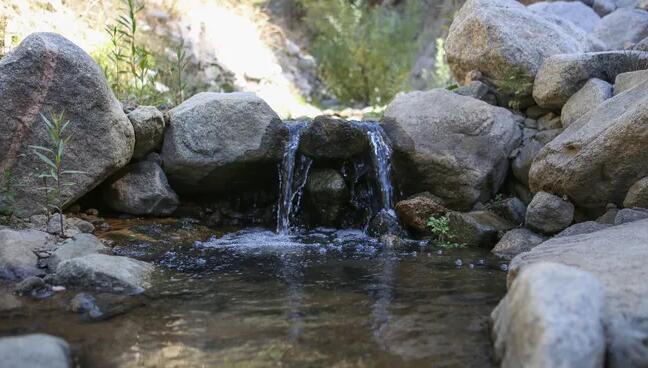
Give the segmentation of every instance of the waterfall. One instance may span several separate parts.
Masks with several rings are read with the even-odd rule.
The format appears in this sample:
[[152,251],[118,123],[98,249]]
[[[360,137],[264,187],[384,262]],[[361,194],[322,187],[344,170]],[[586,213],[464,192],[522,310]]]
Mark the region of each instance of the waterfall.
[[313,160],[303,156],[300,159],[299,171],[302,173],[301,180],[295,181],[297,150],[299,146],[300,138],[302,130],[308,125],[304,122],[293,123],[286,124],[289,134],[289,138],[285,148],[279,174],[280,186],[280,194],[277,211],[277,232],[281,234],[287,234],[290,229],[290,219],[294,209],[298,208],[304,185],[305,187],[308,172]]
[[372,150],[372,159],[376,172],[378,185],[381,193],[382,209],[391,213],[393,210],[393,188],[391,182],[391,156],[392,152],[391,148],[387,142],[384,131],[380,125],[376,123],[364,123],[363,126],[367,133]]

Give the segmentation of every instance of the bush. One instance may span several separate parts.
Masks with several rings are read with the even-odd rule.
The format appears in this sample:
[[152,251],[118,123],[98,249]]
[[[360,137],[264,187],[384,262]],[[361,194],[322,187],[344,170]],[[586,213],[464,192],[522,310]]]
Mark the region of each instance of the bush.
[[421,4],[416,1],[409,1],[403,10],[383,5],[371,6],[364,1],[334,0],[302,0],[306,13],[306,20],[315,36],[312,50],[318,61],[319,75],[333,94],[343,103],[361,103],[375,105],[385,105],[399,91],[407,88],[410,71],[419,48],[418,33],[421,28]]
[[449,226],[449,220],[446,214],[443,216],[433,217],[429,217],[427,225],[430,231],[433,235],[437,241],[437,246],[448,249],[457,248],[463,248],[465,245],[451,241],[455,238],[455,234],[453,234]]

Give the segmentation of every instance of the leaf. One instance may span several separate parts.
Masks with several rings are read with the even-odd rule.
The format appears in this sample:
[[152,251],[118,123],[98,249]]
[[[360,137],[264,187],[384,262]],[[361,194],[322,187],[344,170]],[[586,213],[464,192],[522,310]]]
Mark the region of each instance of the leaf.
[[68,170],[64,170],[66,171],[62,171],[61,174],[68,174],[81,175],[85,175],[89,173],[84,171]]
[[34,151],[34,154],[43,162],[49,166],[55,169],[57,168],[57,167],[52,160],[48,158],[39,152],[38,151]]

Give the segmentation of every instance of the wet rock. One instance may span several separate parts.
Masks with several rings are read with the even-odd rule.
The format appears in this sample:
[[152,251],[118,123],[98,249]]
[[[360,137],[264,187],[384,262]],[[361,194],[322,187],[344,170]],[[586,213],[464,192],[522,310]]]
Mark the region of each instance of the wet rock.
[[14,291],[19,295],[24,295],[28,294],[37,289],[44,288],[46,287],[46,283],[41,277],[31,276],[26,278],[20,282],[15,286]]
[[551,14],[573,23],[580,28],[589,33],[592,32],[601,20],[600,16],[590,7],[579,1],[573,1],[569,2],[565,1],[557,1],[553,2],[541,1],[528,6],[529,9],[538,14]]
[[[638,86],[644,82],[648,81],[648,70],[638,70],[640,71],[635,71],[618,74],[616,77],[614,87],[614,95],[616,95],[633,88]],[[638,66],[648,69],[648,60],[643,66]]]
[[624,207],[629,208],[635,207],[644,208],[648,208],[648,177],[636,181],[630,188],[625,198],[623,203]]
[[306,193],[311,206],[311,211],[316,212],[319,225],[330,226],[340,225],[340,219],[347,208],[350,198],[350,192],[341,174],[335,170],[329,169],[324,169],[315,171],[309,175],[306,186]]
[[517,224],[523,224],[525,220],[526,210],[526,205],[518,198],[514,197],[510,197],[492,202],[487,205],[487,209],[502,218],[512,223]]
[[369,149],[369,144],[367,135],[362,128],[347,121],[325,116],[317,116],[302,134],[300,141],[299,152],[316,159],[336,159],[345,160],[361,154]]
[[564,127],[567,127],[587,113],[593,110],[605,101],[613,96],[613,88],[611,84],[600,79],[594,78],[588,81],[581,89],[568,99],[562,109],[561,116],[562,123]]
[[133,126],[135,137],[135,143],[133,157],[137,159],[144,157],[151,152],[160,148],[163,140],[165,124],[164,118],[161,112],[156,108],[152,106],[139,106],[127,115]]
[[544,108],[557,110],[562,108],[568,100],[586,84],[591,78],[597,78],[612,83],[618,74],[634,70],[636,63],[648,62],[648,52],[625,51],[565,54],[552,56],[543,63],[538,72],[533,87],[533,97],[537,104]]
[[78,293],[70,302],[70,310],[75,313],[85,314],[92,318],[98,318],[104,315],[101,310],[97,305],[95,299],[92,295],[85,293]]
[[634,208],[625,208],[620,210],[619,210],[615,218],[614,223],[615,225],[619,225],[631,222],[642,220],[648,218],[648,209]]
[[571,226],[562,231],[553,237],[557,238],[576,235],[587,234],[602,230],[607,228],[612,225],[593,221],[588,221],[586,222],[578,223]]
[[8,229],[0,229],[0,278],[13,279],[22,279],[26,277],[36,275],[41,272],[37,267],[38,258],[34,252],[36,249],[50,247],[54,241],[53,237],[49,234],[34,230],[24,230],[20,231]]
[[422,233],[427,231],[427,222],[430,217],[446,214],[447,210],[444,205],[442,200],[428,192],[424,192],[415,195],[405,200],[400,201],[396,204],[395,209],[398,216],[405,226]]
[[491,212],[485,211],[475,211],[467,213],[451,212],[448,216],[450,232],[454,235],[453,241],[470,246],[477,246],[490,248],[496,243],[501,233],[513,229],[515,225],[503,219]]
[[535,192],[544,191],[567,195],[574,204],[581,208],[599,210],[604,208],[609,203],[622,203],[630,187],[636,182],[648,174],[648,137],[644,124],[637,123],[648,118],[648,81],[639,86],[611,98],[567,128],[563,133],[544,146],[534,161],[530,171],[530,189]]
[[15,180],[21,184],[15,188],[15,215],[26,217],[42,212],[43,200],[42,183],[37,174],[46,170],[42,162],[34,158],[31,146],[35,145],[48,147],[50,145],[40,113],[50,118],[52,114],[64,113],[64,118],[72,122],[65,131],[71,138],[66,146],[64,170],[83,170],[83,175],[68,175],[67,180],[72,183],[65,191],[65,203],[70,204],[94,188],[111,174],[128,163],[133,153],[134,135],[132,126],[107,84],[103,73],[92,58],[80,48],[62,36],[52,33],[33,33],[0,62],[0,130],[7,133],[0,136],[0,172],[9,168]]
[[[607,366],[616,368],[645,366],[645,358],[648,354],[648,347],[645,343],[645,338],[648,334],[648,327],[645,323],[648,317],[648,283],[644,282],[648,276],[645,260],[648,259],[648,219],[611,227],[594,233],[552,239],[541,244],[529,252],[519,255],[510,263],[509,284],[515,285],[518,275],[522,275],[527,267],[539,262],[555,262],[575,267],[592,274],[599,280],[604,289],[604,314],[602,318],[606,328],[605,332],[608,343],[607,350]],[[555,292],[561,294],[578,290],[589,293],[591,289],[583,287],[576,288],[563,285],[556,285]],[[589,316],[585,309],[575,308],[570,302],[570,310],[576,311],[579,316]],[[569,342],[575,339],[562,339]],[[524,303],[530,307],[533,303]]]
[[93,235],[87,234],[78,234],[63,242],[52,254],[48,260],[48,266],[50,270],[55,271],[57,267],[61,262],[74,258],[97,253],[108,253],[109,249],[99,239]]
[[392,162],[396,177],[402,184],[406,193],[430,192],[443,200],[447,207],[460,210],[470,209],[478,201],[486,202],[499,190],[507,174],[509,154],[520,144],[521,132],[518,119],[509,111],[469,97],[464,97],[443,89],[408,93],[397,96],[384,112],[383,127],[392,143],[393,153]]
[[32,334],[13,337],[8,337],[0,338],[0,352],[3,367],[12,368],[68,368],[72,366],[69,345],[63,339],[45,334]]
[[[479,70],[501,92],[513,93],[520,97],[530,96],[533,80],[544,59],[555,54],[575,53],[601,50],[603,45],[589,36],[586,32],[572,23],[551,14],[536,14],[515,0],[468,0],[457,14],[450,28],[446,44],[446,50],[448,62],[457,80],[462,82],[471,70]],[[516,87],[511,88],[512,82]]]
[[8,290],[0,289],[0,312],[8,311],[20,308],[24,305],[21,300]]
[[164,216],[172,214],[177,208],[179,204],[179,198],[170,186],[163,170],[158,164],[148,161],[143,161],[128,166],[114,176],[108,181],[103,189],[103,198],[106,204],[114,210],[125,213],[136,215]]
[[573,204],[559,197],[549,193],[543,192],[538,192],[535,196],[527,208],[526,217],[526,226],[533,230],[548,234],[554,234],[567,228],[573,222],[575,209]]
[[378,238],[385,235],[396,235],[401,234],[402,230],[399,223],[395,213],[389,210],[382,210],[372,218],[368,226],[367,232],[371,236]]
[[640,9],[621,8],[603,17],[600,22],[596,27],[593,34],[595,36],[606,44],[608,50],[622,50],[629,44],[635,44],[648,36],[648,12]]
[[527,268],[515,279],[506,296],[492,313],[495,355],[502,367],[602,367],[605,359],[605,344],[604,327],[601,321],[603,313],[603,288],[600,282],[591,274],[575,268],[553,263],[541,262]]
[[491,251],[493,254],[506,259],[511,259],[519,254],[530,250],[547,239],[546,237],[537,234],[530,230],[523,228],[519,228],[508,231],[504,235]]
[[204,92],[193,96],[169,112],[169,126],[166,131],[161,154],[163,159],[166,174],[173,188],[180,193],[220,193],[262,186],[269,182],[276,182],[276,163],[281,160],[286,132],[279,117],[263,100],[251,93],[220,93]]
[[81,288],[86,288],[106,292],[132,294],[139,293],[150,287],[150,278],[154,268],[150,264],[125,257],[99,254],[92,254],[67,260],[58,265],[55,276],[57,282],[63,285]]

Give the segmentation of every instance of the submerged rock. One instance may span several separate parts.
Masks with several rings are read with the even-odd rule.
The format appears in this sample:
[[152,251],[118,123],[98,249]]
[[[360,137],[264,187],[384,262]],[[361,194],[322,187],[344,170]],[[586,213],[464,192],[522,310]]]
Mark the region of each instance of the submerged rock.
[[169,126],[166,131],[161,155],[163,159],[165,171],[173,188],[180,193],[220,193],[247,188],[263,187],[267,182],[277,182],[276,164],[282,157],[286,132],[280,118],[263,100],[251,93],[220,93],[204,92],[196,95],[169,111]]
[[302,134],[299,147],[300,152],[315,159],[334,159],[345,160],[361,154],[369,149],[369,144],[367,135],[363,129],[359,126],[347,121],[326,116],[317,116],[309,125]]
[[428,191],[442,199],[448,208],[467,211],[478,201],[486,202],[499,190],[507,174],[509,154],[520,144],[521,132],[517,118],[509,111],[469,97],[464,97],[443,89],[436,89],[431,91],[406,93],[398,96],[390,103],[385,111],[382,125],[392,143],[393,153],[392,162],[396,178],[404,186],[406,194]]
[[68,368],[72,366],[69,345],[63,339],[45,334],[32,334],[13,337],[6,337],[0,338],[0,357],[2,357],[2,366],[8,368]]
[[539,192],[535,196],[527,208],[526,219],[526,226],[534,230],[547,234],[554,234],[565,229],[573,222],[575,209],[573,204],[559,197],[549,193],[543,192]]
[[430,217],[446,214],[447,210],[444,205],[442,200],[428,192],[424,192],[415,195],[405,200],[399,201],[395,207],[396,212],[404,225],[421,233],[427,232],[427,223]]
[[448,62],[457,80],[462,84],[467,74],[473,70],[478,70],[502,92],[522,97],[531,95],[533,80],[543,61],[551,55],[603,50],[603,46],[601,42],[589,36],[586,31],[580,28],[573,23],[548,13],[538,14],[528,9],[523,5],[513,0],[468,0],[459,11],[451,25],[446,43],[446,50]]
[[533,231],[523,228],[519,228],[508,231],[504,235],[491,251],[493,254],[506,259],[511,259],[521,253],[529,251],[546,240],[547,238],[533,232]]
[[83,170],[83,174],[67,175],[66,180],[74,185],[67,186],[64,194],[65,202],[70,204],[94,188],[111,174],[128,163],[133,153],[134,135],[132,126],[107,84],[102,71],[91,57],[80,48],[60,35],[49,33],[34,33],[26,38],[18,47],[0,61],[0,130],[6,133],[0,136],[0,171],[8,170],[19,185],[13,188],[16,193],[15,214],[26,217],[42,212],[43,198],[42,183],[37,174],[46,171],[46,165],[34,157],[32,145],[51,147],[40,114],[50,119],[53,114],[64,114],[64,119],[71,122],[66,131],[70,139],[65,150],[64,170]]
[[104,292],[134,294],[139,293],[150,287],[150,278],[154,268],[151,264],[125,257],[99,254],[93,254],[70,259],[59,264],[56,271],[55,280],[63,285],[81,288],[86,288]]
[[128,166],[118,173],[107,182],[103,189],[103,197],[106,204],[114,210],[125,213],[136,215],[142,215],[163,216],[172,214],[177,208],[179,204],[179,198],[170,186],[163,170],[157,163],[149,161],[143,161]]
[[512,284],[506,296],[492,313],[495,355],[503,367],[602,367],[605,360],[605,343],[604,328],[601,318],[603,314],[603,289],[600,282],[590,273],[560,264],[540,262],[523,270]]
[[161,147],[164,135],[165,122],[162,113],[156,108],[152,106],[139,106],[127,115],[134,128],[135,142],[133,157],[137,159],[144,157],[151,152]]
[[491,212],[485,211],[475,211],[467,213],[452,212],[448,214],[450,232],[455,236],[452,240],[464,245],[485,247],[490,248],[496,243],[501,233],[513,229],[515,225],[503,219]]

